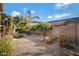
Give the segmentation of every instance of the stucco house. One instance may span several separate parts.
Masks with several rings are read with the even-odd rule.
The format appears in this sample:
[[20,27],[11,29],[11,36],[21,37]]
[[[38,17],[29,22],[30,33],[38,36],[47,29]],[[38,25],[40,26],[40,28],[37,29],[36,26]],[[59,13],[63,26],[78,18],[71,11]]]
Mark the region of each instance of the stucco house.
[[51,21],[51,22],[53,25],[52,35],[55,36],[59,35],[60,34],[65,35],[69,37],[70,37],[70,39],[73,43],[74,44],[78,46],[79,46],[79,17],[74,17],[76,18],[71,18],[57,21]]

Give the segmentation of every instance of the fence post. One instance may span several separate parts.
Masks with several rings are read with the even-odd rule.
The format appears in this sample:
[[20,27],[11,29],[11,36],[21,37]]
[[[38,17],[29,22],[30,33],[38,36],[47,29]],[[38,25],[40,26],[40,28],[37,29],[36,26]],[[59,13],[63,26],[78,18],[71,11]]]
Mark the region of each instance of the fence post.
[[77,34],[77,22],[75,20],[75,45],[78,46]]

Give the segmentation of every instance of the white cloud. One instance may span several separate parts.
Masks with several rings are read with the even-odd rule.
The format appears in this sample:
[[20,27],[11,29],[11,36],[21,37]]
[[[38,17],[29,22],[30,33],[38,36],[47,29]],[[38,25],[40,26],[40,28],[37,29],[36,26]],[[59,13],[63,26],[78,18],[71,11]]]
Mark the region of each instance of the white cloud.
[[11,14],[12,16],[17,17],[15,16],[20,16],[21,15],[20,12],[14,10]]
[[56,3],[55,5],[56,9],[61,9],[66,8],[73,3]]
[[36,12],[33,10],[31,10],[31,13],[34,14]]
[[49,17],[48,15],[48,19],[50,19],[54,17],[50,15]]
[[27,12],[28,8],[23,8],[23,12]]
[[69,13],[65,13],[61,14],[57,14],[50,16],[48,16],[48,19],[52,19],[50,18],[54,19],[52,18],[57,19],[58,19],[66,17],[72,15]]
[[57,18],[61,18],[72,15],[69,13],[64,13],[62,14],[57,14],[52,17]]

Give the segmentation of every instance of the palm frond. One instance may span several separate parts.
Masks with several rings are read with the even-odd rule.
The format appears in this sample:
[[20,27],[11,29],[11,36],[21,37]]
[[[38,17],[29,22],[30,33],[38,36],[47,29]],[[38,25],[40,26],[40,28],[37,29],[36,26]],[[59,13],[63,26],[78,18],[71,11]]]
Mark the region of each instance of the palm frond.
[[26,12],[30,15],[31,15],[31,11],[29,10]]
[[40,19],[39,16],[36,16],[31,19],[33,19],[38,18],[36,19]]

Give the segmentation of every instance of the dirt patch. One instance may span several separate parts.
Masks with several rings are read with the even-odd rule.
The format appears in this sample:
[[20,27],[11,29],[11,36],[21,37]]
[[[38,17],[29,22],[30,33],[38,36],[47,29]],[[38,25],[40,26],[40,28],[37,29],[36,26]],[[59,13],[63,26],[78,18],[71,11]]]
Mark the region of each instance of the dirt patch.
[[14,40],[15,47],[16,49],[16,55],[21,55],[25,56],[23,55],[30,56],[45,56],[46,55],[47,56],[60,55],[60,52],[58,48],[58,44],[56,43],[52,43],[54,44],[47,45],[42,42],[39,41],[40,37],[41,36],[36,36],[32,35],[34,36],[27,36],[23,38],[15,39]]

